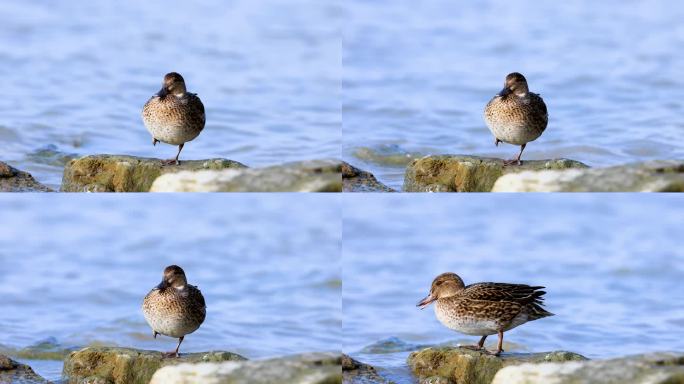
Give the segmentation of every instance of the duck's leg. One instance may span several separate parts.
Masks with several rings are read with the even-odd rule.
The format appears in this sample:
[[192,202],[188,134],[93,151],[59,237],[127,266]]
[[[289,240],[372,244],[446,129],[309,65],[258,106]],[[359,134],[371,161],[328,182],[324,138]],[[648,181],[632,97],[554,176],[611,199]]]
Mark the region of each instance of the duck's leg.
[[184,339],[184,335],[179,338],[179,341],[176,349],[175,350],[170,352],[164,353],[163,354],[164,357],[179,357],[179,349],[181,344]]
[[483,335],[477,345],[470,345],[460,346],[463,348],[474,350],[478,351],[483,349],[485,340],[487,337],[487,335]]
[[499,147],[498,146],[498,144],[503,141],[501,141],[501,140],[495,137],[495,146]]
[[162,163],[164,165],[180,165],[179,156],[184,146],[184,143],[183,143],[178,146],[178,151],[176,156],[175,159],[163,160]]
[[503,332],[504,331],[500,330],[498,332],[498,339],[497,350],[495,351],[487,351],[487,353],[495,356],[499,356],[502,352],[504,352],[502,348],[503,342]]
[[526,146],[526,144],[522,144],[521,147],[520,151],[516,159],[509,160],[505,160],[504,162],[504,166],[513,165],[522,165],[521,156]]

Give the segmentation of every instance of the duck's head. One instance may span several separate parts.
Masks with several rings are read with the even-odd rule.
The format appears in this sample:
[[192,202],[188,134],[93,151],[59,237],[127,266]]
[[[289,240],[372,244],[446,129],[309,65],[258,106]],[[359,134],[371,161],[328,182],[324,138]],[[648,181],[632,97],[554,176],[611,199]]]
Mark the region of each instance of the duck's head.
[[505,97],[512,93],[518,96],[523,97],[529,92],[528,87],[527,81],[523,75],[517,72],[514,72],[507,75],[505,81],[504,88],[497,94],[505,99]]
[[439,275],[433,280],[429,295],[420,301],[417,305],[421,310],[431,303],[437,300],[454,296],[464,289],[465,286],[462,280],[457,274],[448,272]]
[[163,289],[170,287],[179,288],[183,288],[187,283],[186,277],[184,272],[182,268],[176,265],[172,265],[165,268],[162,281],[156,288]]
[[162,87],[158,94],[161,97],[171,94],[178,96],[182,96],[186,92],[186,88],[185,83],[183,77],[179,74],[175,72],[165,74],[163,82]]

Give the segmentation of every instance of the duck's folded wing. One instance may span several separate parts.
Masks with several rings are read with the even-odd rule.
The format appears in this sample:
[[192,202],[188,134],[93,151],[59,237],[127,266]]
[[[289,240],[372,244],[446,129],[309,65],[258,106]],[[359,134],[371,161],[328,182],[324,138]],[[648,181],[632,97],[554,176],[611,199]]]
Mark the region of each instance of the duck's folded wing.
[[206,308],[206,305],[205,300],[203,296],[197,286],[191,285],[190,293],[193,299],[194,300],[204,308]]
[[189,94],[189,103],[192,107],[192,112],[193,118],[198,120],[202,122],[202,126],[206,123],[206,119],[205,110],[203,104],[200,99],[196,94]]
[[477,283],[466,287],[463,295],[469,299],[475,300],[496,301],[511,301],[523,304],[533,303],[540,304],[544,301],[542,296],[547,292],[539,290],[545,288],[542,286],[531,286],[523,284],[491,283]]

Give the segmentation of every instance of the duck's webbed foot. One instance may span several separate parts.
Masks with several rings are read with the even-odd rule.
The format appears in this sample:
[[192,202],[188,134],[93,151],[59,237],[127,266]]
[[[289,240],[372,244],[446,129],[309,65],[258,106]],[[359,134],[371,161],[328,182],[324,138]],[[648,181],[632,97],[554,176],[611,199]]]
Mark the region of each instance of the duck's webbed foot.
[[513,165],[521,166],[522,164],[522,160],[518,159],[513,159],[509,160],[504,160],[503,162],[504,166],[515,166]]
[[161,161],[163,166],[180,165],[180,161],[177,159],[169,159],[167,160],[163,160]]
[[487,335],[483,335],[485,336],[482,336],[477,345],[465,345],[463,346],[459,345],[459,347],[467,349],[476,351],[480,351],[484,349],[484,344],[487,337]]
[[516,165],[521,166],[522,164],[521,156],[526,146],[526,144],[522,144],[521,147],[520,151],[516,159],[510,160],[504,160],[504,166]]
[[459,345],[460,348],[462,348],[475,351],[480,351],[484,348],[478,345]]

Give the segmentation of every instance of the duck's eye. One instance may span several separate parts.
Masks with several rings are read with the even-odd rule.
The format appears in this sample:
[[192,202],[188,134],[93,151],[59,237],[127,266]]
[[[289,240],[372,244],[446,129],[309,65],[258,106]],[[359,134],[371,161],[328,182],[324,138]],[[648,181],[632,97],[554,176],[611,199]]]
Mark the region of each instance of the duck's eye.
[[439,286],[444,282],[442,281],[438,281],[434,284],[437,286]]

